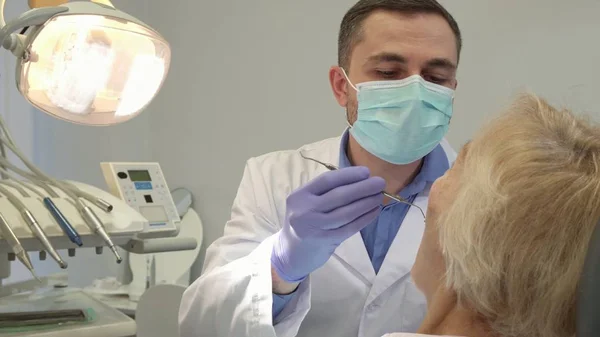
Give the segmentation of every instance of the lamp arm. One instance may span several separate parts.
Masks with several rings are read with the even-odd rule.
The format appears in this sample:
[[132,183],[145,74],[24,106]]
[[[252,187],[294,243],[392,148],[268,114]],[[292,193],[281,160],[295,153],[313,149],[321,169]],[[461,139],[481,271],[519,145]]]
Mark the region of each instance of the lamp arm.
[[114,8],[114,6],[111,2],[110,0],[89,0],[92,2],[106,6]]
[[[9,36],[16,31],[29,26],[36,26],[44,23],[57,14],[68,11],[69,9],[65,7],[47,7],[31,9],[10,22],[6,23],[4,17],[4,9],[6,0],[0,0],[0,44],[5,45],[4,41]],[[9,44],[10,47],[13,44]]]

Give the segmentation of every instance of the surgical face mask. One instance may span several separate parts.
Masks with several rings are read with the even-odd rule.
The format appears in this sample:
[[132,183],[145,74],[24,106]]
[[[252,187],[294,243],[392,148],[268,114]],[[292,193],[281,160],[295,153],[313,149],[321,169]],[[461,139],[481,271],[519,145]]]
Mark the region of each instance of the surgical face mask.
[[357,92],[358,107],[357,119],[351,127],[350,132],[359,145],[372,154],[387,162],[398,165],[411,163],[424,157],[436,147],[447,133],[453,110],[454,90],[425,81],[422,77],[415,75],[402,80],[367,82],[354,86],[344,71],[347,81]]

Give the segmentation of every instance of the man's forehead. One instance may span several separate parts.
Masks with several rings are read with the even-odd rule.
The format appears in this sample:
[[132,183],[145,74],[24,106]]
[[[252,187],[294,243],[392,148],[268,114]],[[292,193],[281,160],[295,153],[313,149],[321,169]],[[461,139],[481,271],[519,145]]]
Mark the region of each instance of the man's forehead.
[[428,55],[419,55],[424,58],[446,58],[456,64],[458,56],[456,38],[451,28],[442,16],[428,13],[418,14],[406,14],[398,12],[382,11],[375,11],[363,23],[359,37],[354,48],[362,50],[362,58],[367,59],[379,54],[397,54],[409,58],[417,48],[419,53],[425,53]]

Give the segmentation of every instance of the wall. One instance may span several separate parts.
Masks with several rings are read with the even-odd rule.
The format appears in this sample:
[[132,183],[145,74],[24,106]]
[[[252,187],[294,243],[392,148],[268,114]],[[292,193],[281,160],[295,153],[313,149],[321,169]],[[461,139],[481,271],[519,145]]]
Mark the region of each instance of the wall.
[[[345,9],[351,5],[352,0],[336,1],[336,6],[323,6],[320,0],[288,1],[259,0],[253,1],[227,1],[170,2],[151,1],[151,24],[170,41],[173,52],[173,63],[166,85],[152,106],[151,122],[151,128],[161,141],[153,142],[153,153],[167,175],[171,186],[185,186],[193,192],[195,199],[194,206],[201,216],[204,224],[204,248],[222,234],[247,158],[271,151],[299,147],[304,143],[342,134],[345,125],[344,111],[337,106],[330,92],[327,71],[336,60],[336,42],[337,27]],[[193,272],[199,273],[203,254]],[[177,18],[177,25],[171,21],[167,17]]]
[[[202,217],[205,228],[204,248],[221,235],[247,158],[270,151],[297,147],[305,143],[340,134],[344,127],[343,110],[338,107],[332,97],[327,80],[327,71],[336,60],[336,41],[339,21],[355,0],[321,1],[228,0],[214,1],[113,1],[116,5],[151,24],[170,41],[173,51],[173,62],[166,85],[148,111],[133,121],[111,128],[90,128],[66,124],[35,112],[35,161],[51,174],[104,186],[98,163],[104,160],[151,160],[161,162],[171,188],[182,186],[191,190],[195,198],[195,207]],[[557,0],[453,1],[445,0],[445,4],[456,17],[464,32],[465,46],[460,67],[455,117],[448,138],[457,149],[494,112],[501,108],[514,93],[526,86],[560,104],[568,104],[579,109],[600,112],[592,103],[599,89],[597,61],[600,57],[600,48],[595,42],[600,31],[600,23],[595,17],[600,11],[598,0],[578,0],[577,5]],[[114,265],[109,254],[99,257],[90,252],[70,262],[73,268],[81,268],[76,283],[83,283],[103,273],[114,273]],[[202,263],[200,258],[194,270],[197,275]],[[32,109],[15,107],[29,114]]]
[[[173,65],[166,86],[151,108],[151,129],[162,140],[152,144],[154,158],[160,161],[172,185],[189,187],[195,195],[195,207],[201,214],[205,227],[205,248],[222,233],[247,158],[274,150],[297,147],[304,143],[339,134],[344,127],[343,112],[334,102],[327,81],[328,67],[336,62],[336,43],[338,26],[344,13],[355,0],[331,1],[308,0],[291,2],[274,0],[170,2],[150,1],[150,22],[170,40],[174,52]],[[559,104],[565,103],[583,110],[591,110],[595,91],[599,92],[597,61],[600,57],[600,48],[596,43],[600,27],[596,16],[600,11],[598,0],[578,0],[576,6],[569,2],[555,0],[501,1],[447,1],[443,2],[456,17],[464,32],[465,46],[459,71],[459,88],[457,93],[455,115],[448,138],[455,147],[460,147],[489,116],[506,104],[511,95],[527,87]],[[197,275],[203,261],[199,261],[194,271]]]
[[442,2],[453,14],[463,30],[465,45],[459,71],[459,85],[456,102],[455,117],[448,137],[453,146],[459,146],[468,140],[486,118],[508,103],[512,96],[521,91],[530,90],[547,98],[554,104],[568,106],[582,112],[590,113],[595,117],[600,117],[600,109],[595,99],[600,90],[598,61],[600,57],[600,46],[597,42],[600,31],[600,21],[596,18],[600,10],[600,1],[593,0],[562,1],[558,0],[458,1],[443,0]]

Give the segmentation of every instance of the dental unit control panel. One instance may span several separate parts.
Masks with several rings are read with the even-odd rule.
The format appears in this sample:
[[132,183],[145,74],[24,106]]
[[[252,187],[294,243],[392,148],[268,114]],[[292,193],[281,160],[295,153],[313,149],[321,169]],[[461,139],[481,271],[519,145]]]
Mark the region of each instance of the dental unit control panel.
[[111,193],[123,200],[148,220],[148,224],[143,233],[138,233],[138,238],[143,239],[177,235],[181,220],[162,171],[158,163],[105,162],[101,164],[104,177]]

